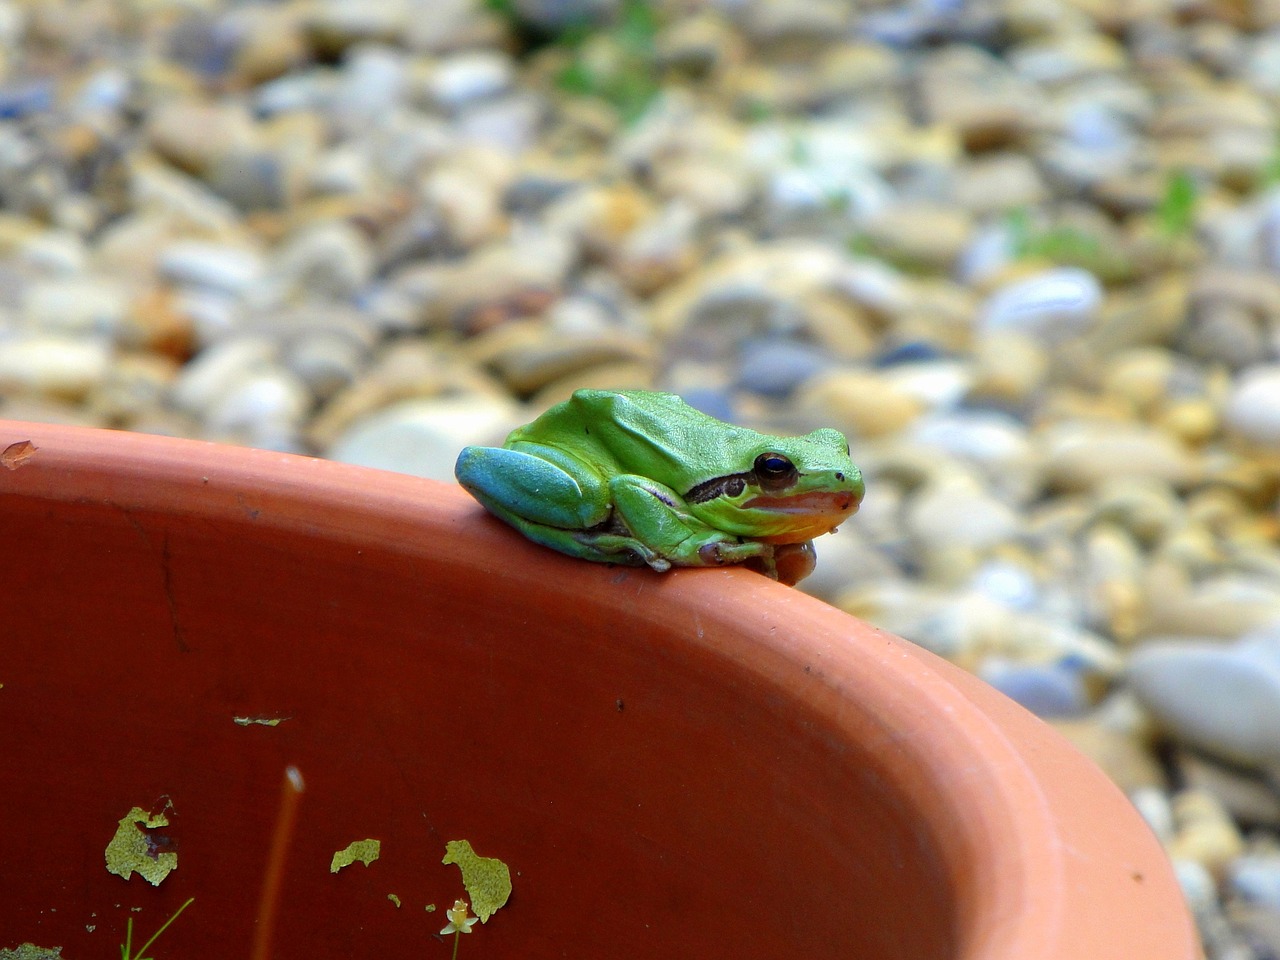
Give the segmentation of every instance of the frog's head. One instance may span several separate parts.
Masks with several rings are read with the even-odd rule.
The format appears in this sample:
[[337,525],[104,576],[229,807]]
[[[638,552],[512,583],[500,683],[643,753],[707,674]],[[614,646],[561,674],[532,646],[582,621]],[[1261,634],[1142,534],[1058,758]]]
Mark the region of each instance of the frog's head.
[[759,447],[746,450],[744,470],[698,483],[683,495],[692,513],[717,530],[778,544],[801,543],[833,530],[858,509],[865,490],[862,475],[850,458],[849,445],[842,434],[827,427],[799,437],[767,437],[761,434]]

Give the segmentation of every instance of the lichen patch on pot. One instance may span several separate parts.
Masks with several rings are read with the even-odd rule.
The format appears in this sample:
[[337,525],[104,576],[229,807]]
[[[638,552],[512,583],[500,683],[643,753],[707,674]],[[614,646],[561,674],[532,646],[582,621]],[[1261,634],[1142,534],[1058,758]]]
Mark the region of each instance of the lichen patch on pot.
[[[128,880],[135,872],[154,885],[159,885],[171,871],[177,868],[177,851],[165,849],[173,842],[168,836],[149,832],[169,825],[163,809],[159,814],[151,814],[136,805],[119,823],[118,829],[106,848],[105,855],[107,871]],[[166,803],[165,811],[171,806]]]
[[460,867],[464,886],[472,899],[472,907],[481,921],[486,923],[490,916],[506,904],[512,890],[509,867],[500,859],[477,856],[467,840],[457,840],[446,843],[446,854],[441,863],[456,864]]
[[0,960],[62,960],[61,952],[62,946],[48,947],[41,947],[29,942],[25,942],[17,947],[0,949]]
[[380,841],[376,839],[367,839],[359,841],[354,841],[344,849],[334,853],[330,868],[331,873],[336,873],[340,870],[358,861],[363,863],[367,867],[380,856]]

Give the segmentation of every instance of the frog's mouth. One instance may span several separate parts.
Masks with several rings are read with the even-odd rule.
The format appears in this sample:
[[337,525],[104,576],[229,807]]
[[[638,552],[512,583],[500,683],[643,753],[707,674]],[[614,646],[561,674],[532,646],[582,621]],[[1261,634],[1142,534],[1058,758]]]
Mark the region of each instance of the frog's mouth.
[[849,516],[856,508],[859,502],[850,491],[831,492],[827,491],[815,491],[791,496],[757,496],[743,503],[745,509],[765,510],[770,512],[784,514],[799,514],[817,517],[830,517],[833,523],[838,523]]

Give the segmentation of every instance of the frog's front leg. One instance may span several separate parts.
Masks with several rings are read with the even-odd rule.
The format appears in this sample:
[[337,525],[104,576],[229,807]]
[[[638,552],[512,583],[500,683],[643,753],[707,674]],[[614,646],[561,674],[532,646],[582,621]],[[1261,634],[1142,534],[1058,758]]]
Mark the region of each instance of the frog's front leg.
[[650,566],[661,571],[673,564],[684,566],[714,566],[737,563],[754,558],[772,559],[774,546],[758,541],[746,541],[714,529],[692,516],[678,494],[661,484],[636,475],[624,475],[611,478],[609,486],[616,514],[632,540],[640,546],[640,554]]

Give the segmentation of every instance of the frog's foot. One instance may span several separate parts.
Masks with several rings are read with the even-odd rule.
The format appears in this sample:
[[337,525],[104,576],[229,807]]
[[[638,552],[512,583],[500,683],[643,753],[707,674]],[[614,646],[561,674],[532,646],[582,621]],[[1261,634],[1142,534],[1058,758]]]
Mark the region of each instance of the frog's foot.
[[746,564],[749,568],[791,587],[811,574],[816,566],[816,553],[810,540],[805,543],[780,545],[776,546],[772,555],[749,561]]

